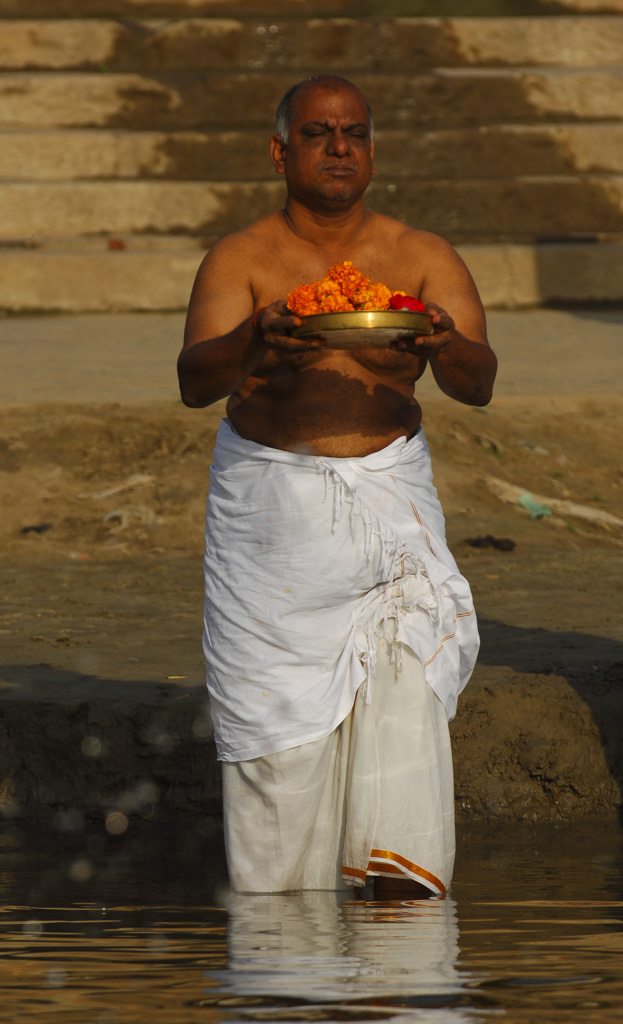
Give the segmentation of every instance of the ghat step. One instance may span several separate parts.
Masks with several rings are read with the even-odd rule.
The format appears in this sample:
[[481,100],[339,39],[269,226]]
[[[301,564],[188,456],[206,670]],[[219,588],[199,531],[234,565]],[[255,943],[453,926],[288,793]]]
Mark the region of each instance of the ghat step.
[[[182,310],[186,308],[192,284],[202,253],[191,239],[186,249],[181,246],[139,251],[128,249],[119,251],[91,250],[85,259],[84,242],[78,239],[74,251],[68,238],[64,248],[34,250],[16,249],[0,250],[0,306],[13,312],[103,312],[117,310]],[[557,243],[537,245],[494,244],[462,245],[459,250],[473,274],[485,304],[489,308],[522,308],[554,303],[616,303],[623,294],[623,242],[597,244],[579,243],[575,244]]]
[[[0,76],[0,128],[100,127],[168,131],[265,127],[270,132],[277,103],[291,82],[291,75],[279,73],[193,74],[158,80],[137,74],[51,73],[15,72]],[[386,127],[436,127],[442,117],[444,128],[501,123],[620,120],[623,103],[623,67],[598,70],[550,69],[546,70],[440,69],[417,75],[387,74],[358,74],[351,76],[371,102],[378,123]]]
[[[281,182],[225,183],[150,181],[12,183],[0,191],[0,240],[36,239],[47,236],[93,235],[126,232],[165,234],[218,235],[241,229],[253,220],[281,207],[284,195]],[[502,238],[530,241],[560,235],[623,236],[623,177],[585,177],[471,180],[430,180],[414,182],[409,179],[398,179],[394,185],[372,184],[368,193],[370,207],[381,213],[443,235],[455,241],[471,239],[484,241]]]
[[[340,0],[312,4],[303,0],[275,0],[273,7],[247,0],[113,0],[57,0],[52,18],[47,0],[29,0],[29,20],[12,0],[0,0],[0,17],[6,17],[0,37],[0,175],[5,181],[0,197],[0,305],[7,309],[183,308],[201,252],[218,237],[281,205],[282,192],[268,159],[267,142],[277,101],[293,81],[317,70],[338,70],[351,76],[369,97],[377,119],[377,169],[369,200],[376,209],[443,234],[470,251],[488,303],[501,306],[528,301],[615,300],[623,295],[620,275],[587,239],[608,240],[604,253],[621,257],[615,242],[623,237],[623,68],[623,17],[477,18],[390,18],[391,7]],[[573,0],[573,9],[619,12],[619,7],[590,0]],[[530,244],[545,238],[578,238],[576,246]],[[417,11],[437,15],[444,8],[418,1]]]
[[122,21],[101,19],[47,20],[14,20],[3,25],[0,40],[0,68],[7,70],[96,70],[102,72],[137,71],[159,74],[192,69],[218,71],[258,69],[301,72],[308,69],[382,71],[390,67],[397,73],[409,73],[413,68],[489,66],[552,66],[595,67],[620,64],[623,47],[623,18],[586,16],[572,19],[563,17],[537,18],[322,18],[237,21],[233,18]]
[[[274,181],[266,130],[162,132],[97,129],[29,129],[4,133],[5,144],[0,148],[0,178],[17,181],[47,181],[81,179],[152,179],[208,181],[239,180],[242,167],[248,181]],[[623,122],[614,121],[599,123],[535,125],[492,125],[476,128],[413,130],[401,128],[377,131],[375,162],[378,175],[389,183],[405,178],[417,180],[438,177],[441,173],[444,179],[481,179],[523,176],[617,175],[623,173]]]
[[[134,17],[163,17],[222,16],[225,1],[229,16],[244,18],[272,18],[286,15],[290,17],[369,17],[393,14],[432,15],[455,14],[457,0],[55,0],[52,13],[50,9],[50,0],[28,0],[28,14],[33,18],[47,18],[51,15],[62,18],[127,16]],[[528,13],[532,15],[616,13],[623,13],[623,0],[471,0],[464,4],[465,11],[469,16],[492,14],[513,17]],[[0,18],[24,17],[23,0],[0,0]]]

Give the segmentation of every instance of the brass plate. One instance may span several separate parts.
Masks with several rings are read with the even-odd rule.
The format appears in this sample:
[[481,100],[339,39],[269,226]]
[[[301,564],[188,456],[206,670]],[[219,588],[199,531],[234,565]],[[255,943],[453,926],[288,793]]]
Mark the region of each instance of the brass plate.
[[319,337],[327,342],[327,347],[344,349],[368,347],[380,348],[387,347],[398,338],[407,339],[419,334],[434,334],[434,327],[428,314],[419,312],[393,310],[377,311],[353,311],[318,314],[302,317],[302,324],[291,332],[294,337]]

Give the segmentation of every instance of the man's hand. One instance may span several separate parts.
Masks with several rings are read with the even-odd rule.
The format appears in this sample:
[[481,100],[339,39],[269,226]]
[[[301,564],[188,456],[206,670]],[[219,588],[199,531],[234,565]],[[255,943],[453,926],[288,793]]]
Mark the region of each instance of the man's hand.
[[325,347],[321,338],[301,338],[293,337],[291,331],[302,324],[301,318],[291,313],[283,300],[278,300],[261,309],[256,315],[254,321],[254,327],[262,342],[270,349],[276,352],[285,354],[290,353],[316,350]]
[[434,334],[417,334],[413,337],[405,337],[396,339],[390,346],[398,350],[412,352],[424,358],[433,358],[446,347],[452,341],[455,322],[449,314],[435,303],[429,301],[425,306],[426,313],[430,316],[434,329]]
[[[497,365],[497,360],[486,339],[483,320],[482,340],[471,340],[458,329],[453,318],[435,302],[426,302],[425,308],[433,323],[434,331],[432,335],[416,335],[412,338],[398,339],[391,344],[396,349],[413,353],[429,361],[432,372],[440,388],[451,398],[473,405],[485,405],[490,401]],[[475,335],[480,338],[481,331]]]

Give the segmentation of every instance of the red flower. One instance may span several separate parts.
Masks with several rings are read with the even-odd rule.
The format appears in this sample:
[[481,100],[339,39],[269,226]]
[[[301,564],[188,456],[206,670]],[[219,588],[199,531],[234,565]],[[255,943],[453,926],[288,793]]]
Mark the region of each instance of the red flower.
[[405,295],[401,293],[395,293],[390,300],[390,309],[395,310],[406,310],[416,312],[425,312],[425,306],[419,299]]

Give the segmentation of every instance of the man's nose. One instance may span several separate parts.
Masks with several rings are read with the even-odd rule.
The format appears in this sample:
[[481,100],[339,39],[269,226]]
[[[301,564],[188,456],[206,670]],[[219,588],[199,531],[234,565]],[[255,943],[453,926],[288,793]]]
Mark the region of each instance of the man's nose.
[[339,129],[336,129],[331,136],[326,151],[332,155],[340,156],[344,156],[348,154],[350,148],[350,144],[347,136]]

